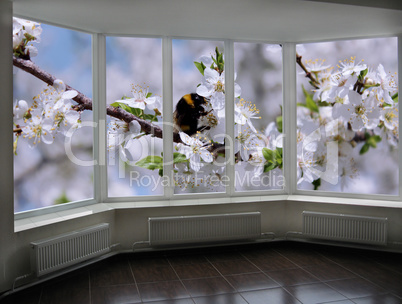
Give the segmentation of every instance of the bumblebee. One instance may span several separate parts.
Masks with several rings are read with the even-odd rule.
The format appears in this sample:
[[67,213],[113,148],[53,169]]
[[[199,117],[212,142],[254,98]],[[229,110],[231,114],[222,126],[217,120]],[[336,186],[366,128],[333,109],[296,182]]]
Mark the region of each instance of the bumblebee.
[[173,118],[175,126],[175,131],[179,132],[180,131],[185,133],[190,136],[196,133],[196,132],[205,130],[211,128],[207,126],[200,126],[200,118],[207,116],[209,112],[205,108],[207,105],[207,100],[203,97],[195,93],[191,93],[183,96],[179,101],[173,114]]

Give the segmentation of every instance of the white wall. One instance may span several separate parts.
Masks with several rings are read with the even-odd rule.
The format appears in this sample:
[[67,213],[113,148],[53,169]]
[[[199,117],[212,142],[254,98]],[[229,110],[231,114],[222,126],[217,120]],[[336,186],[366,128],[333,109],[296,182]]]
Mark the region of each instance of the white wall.
[[7,0],[0,0],[0,92],[1,96],[0,127],[0,177],[1,181],[0,188],[0,292],[9,290],[12,286],[14,279],[19,276],[30,273],[29,255],[30,251],[29,242],[103,222],[107,222],[111,224],[113,243],[120,243],[122,250],[130,249],[133,242],[147,240],[147,220],[149,216],[185,215],[250,211],[260,211],[263,217],[262,226],[262,232],[273,232],[279,237],[284,237],[287,231],[302,231],[301,211],[308,210],[388,217],[390,222],[389,229],[389,241],[395,245],[402,244],[402,209],[394,208],[358,206],[290,201],[277,201],[254,203],[229,204],[179,207],[143,208],[133,209],[118,209],[46,226],[17,233],[14,233],[12,163],[13,165],[12,144],[12,87],[11,39],[12,25],[12,2]]

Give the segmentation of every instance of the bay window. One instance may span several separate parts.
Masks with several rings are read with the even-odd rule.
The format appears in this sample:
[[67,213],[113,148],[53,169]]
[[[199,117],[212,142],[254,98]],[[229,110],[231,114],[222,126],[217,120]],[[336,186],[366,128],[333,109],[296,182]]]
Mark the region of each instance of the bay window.
[[[399,130],[397,69],[398,63],[397,38],[393,37],[298,44],[168,37],[125,36],[93,34],[105,44],[95,44],[94,52],[105,51],[105,61],[101,56],[95,71],[105,70],[105,88],[95,85],[98,91],[105,90],[94,102],[105,114],[105,142],[94,139],[93,127],[103,120],[92,112],[91,34],[15,18],[14,39],[15,72],[14,77],[14,147],[15,213],[23,211],[95,198],[97,202],[138,201],[168,201],[192,198],[227,197],[246,196],[253,202],[263,196],[302,194],[328,196],[345,195],[379,195],[383,198],[397,199],[399,195]],[[107,163],[104,170],[94,170],[94,166],[82,165],[79,161],[89,163],[101,151],[106,151]],[[24,71],[31,58],[36,67],[29,74]],[[39,69],[55,76],[39,77]],[[97,191],[104,191],[105,196],[95,195]],[[297,75],[289,75],[289,71],[295,71]]]

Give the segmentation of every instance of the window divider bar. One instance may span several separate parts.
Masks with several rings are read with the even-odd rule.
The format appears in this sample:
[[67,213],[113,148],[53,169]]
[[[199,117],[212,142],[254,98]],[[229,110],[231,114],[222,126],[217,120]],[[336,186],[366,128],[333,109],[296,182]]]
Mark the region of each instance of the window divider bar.
[[169,198],[173,197],[174,191],[173,166],[173,79],[172,46],[172,37],[163,37],[162,42],[162,62],[163,102],[163,169],[164,175],[168,178],[169,182],[164,188],[164,194],[165,198]]
[[234,81],[235,83],[234,74],[235,74],[234,67],[234,42],[231,40],[225,40],[224,43],[225,71],[225,130],[226,134],[225,143],[226,174],[229,178],[228,183],[226,189],[226,193],[231,196],[235,193],[235,172],[234,149]]
[[92,57],[93,101],[93,108],[94,136],[93,145],[94,149],[93,154],[95,163],[94,168],[94,197],[96,202],[100,203],[106,200],[107,196],[107,176],[106,153],[107,146],[106,133],[106,37],[102,34],[92,34]]
[[295,43],[285,43],[282,45],[283,51],[283,89],[283,109],[282,111],[283,115],[284,149],[284,167],[283,171],[285,179],[285,191],[289,194],[293,194],[297,187],[297,174],[296,170],[297,166],[297,117],[296,100],[297,94],[296,71],[296,65],[295,61],[296,55],[296,47]]

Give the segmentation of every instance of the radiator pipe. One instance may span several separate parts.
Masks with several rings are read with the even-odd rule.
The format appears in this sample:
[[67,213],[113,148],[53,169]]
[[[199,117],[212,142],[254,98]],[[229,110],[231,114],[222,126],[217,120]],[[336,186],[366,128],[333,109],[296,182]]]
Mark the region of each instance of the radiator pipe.
[[11,289],[12,293],[14,291],[16,282],[23,279],[27,278],[33,275],[34,273],[35,272],[31,272],[31,273],[20,276],[14,279],[14,280],[12,287],[12,291]]
[[135,250],[135,246],[142,244],[145,244],[150,245],[150,241],[137,241],[139,242],[134,242],[132,246],[132,251],[134,252]]

